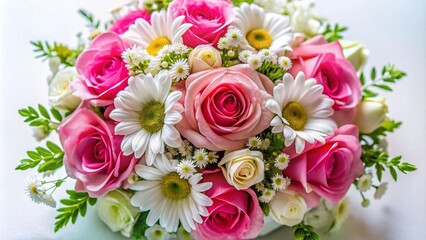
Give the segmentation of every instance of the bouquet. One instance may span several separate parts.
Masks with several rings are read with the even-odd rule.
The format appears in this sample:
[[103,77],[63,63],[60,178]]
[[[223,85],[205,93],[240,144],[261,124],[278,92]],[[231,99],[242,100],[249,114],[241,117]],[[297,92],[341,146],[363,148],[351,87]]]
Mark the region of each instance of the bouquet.
[[[382,181],[383,173],[388,171],[396,182],[398,172],[406,173],[416,170],[415,166],[387,153],[386,135],[397,129],[402,123],[389,118],[386,102],[378,90],[391,91],[393,84],[405,77],[405,73],[390,64],[378,71],[374,66],[367,75],[363,73],[369,50],[355,41],[344,40],[342,35],[348,28],[329,22],[315,13],[313,1],[251,0],[146,0],[131,2],[112,11],[112,19],[104,24],[87,11],[80,9],[80,14],[87,20],[90,31],[86,34],[79,34],[77,47],[39,41],[32,42],[39,57],[48,60],[52,74],[48,77],[49,107],[40,105],[19,110],[40,142],[52,133],[58,133],[60,145],[50,141],[27,153],[28,157],[20,161],[17,170],[35,169],[48,179],[41,180],[37,174],[31,172],[25,189],[32,201],[57,208],[53,193],[65,182],[75,178],[75,189],[65,191],[70,198],[61,200],[54,228],[55,232],[86,214],[87,206],[96,204],[99,217],[114,232],[137,239],[252,239],[259,235],[266,220],[293,228],[295,239],[319,239],[317,232],[337,231],[348,215],[348,200],[345,196],[352,185],[362,196],[362,206],[368,207],[371,197],[378,200],[384,195],[388,183]],[[52,180],[51,174],[64,166],[67,176]]]

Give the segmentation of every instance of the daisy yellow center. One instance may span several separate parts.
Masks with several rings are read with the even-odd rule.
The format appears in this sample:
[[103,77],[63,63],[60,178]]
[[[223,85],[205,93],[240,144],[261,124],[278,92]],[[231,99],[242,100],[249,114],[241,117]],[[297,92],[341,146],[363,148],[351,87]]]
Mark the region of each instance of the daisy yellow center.
[[170,45],[171,43],[167,37],[160,37],[151,41],[146,50],[147,50],[148,53],[153,56],[157,56],[158,52],[166,45]]
[[274,182],[277,186],[281,186],[283,182],[281,178],[276,178]]
[[30,191],[34,193],[34,194],[38,194],[38,191],[36,186],[34,185],[33,184],[30,188]]
[[258,28],[260,29],[254,29],[250,31],[246,34],[246,38],[248,42],[251,46],[257,50],[268,48],[272,45],[273,39],[271,35],[267,30]]
[[156,230],[153,232],[153,236],[154,236],[158,239],[159,239],[163,236],[163,232],[160,230]]
[[189,196],[191,189],[188,180],[180,178],[179,174],[175,172],[173,172],[163,177],[161,185],[161,189],[164,195],[168,198],[174,200],[179,200],[187,198]]
[[284,108],[282,112],[283,117],[288,121],[291,128],[297,131],[302,130],[303,130],[305,125],[307,122],[307,116],[306,112],[304,108],[300,103],[296,102],[289,102]]
[[165,112],[165,106],[164,104],[157,101],[149,101],[143,108],[141,112],[141,117],[140,119],[142,128],[149,133],[153,133],[157,132],[161,130],[164,124]]

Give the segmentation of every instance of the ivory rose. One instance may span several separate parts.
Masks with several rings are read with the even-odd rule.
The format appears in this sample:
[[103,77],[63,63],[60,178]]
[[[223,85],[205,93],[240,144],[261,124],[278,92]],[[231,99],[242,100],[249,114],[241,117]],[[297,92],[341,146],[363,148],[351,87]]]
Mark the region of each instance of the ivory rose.
[[358,105],[358,109],[355,121],[355,123],[358,127],[361,133],[371,133],[382,125],[383,121],[384,123],[388,118],[387,114],[388,112],[388,108],[385,101],[385,98],[381,97],[372,97],[370,98],[366,98]]
[[292,52],[293,66],[289,72],[295,77],[300,70],[304,72],[307,78],[312,78],[316,79],[318,84],[321,84],[324,88],[324,94],[330,97],[335,102],[333,108],[335,111],[333,118],[337,122],[339,126],[346,124],[353,123],[356,111],[356,107],[361,100],[361,84],[355,69],[351,63],[345,59],[341,45],[337,41],[329,43],[325,40],[323,36],[318,36],[304,42]]
[[189,23],[193,25],[183,36],[183,43],[188,46],[194,48],[199,45],[205,44],[206,45],[216,46],[219,38],[225,35],[229,25],[233,20],[235,15],[233,12],[233,4],[228,0],[174,0],[169,6],[169,8],[172,12],[175,18],[182,15],[185,17],[182,23]]
[[88,108],[82,107],[77,110],[59,126],[58,131],[61,143],[64,148],[64,165],[69,176],[77,180],[75,187],[76,191],[87,191],[92,198],[102,197],[110,191],[114,190],[121,186],[122,182],[127,179],[132,172],[137,160],[133,155],[125,156],[122,152],[120,146],[123,137],[118,135],[114,135],[115,124],[111,121],[104,121],[93,111]]
[[77,72],[75,68],[64,68],[66,69],[59,70],[56,74],[52,80],[49,85],[49,94],[48,98],[50,106],[59,109],[67,111],[72,111],[77,108],[81,101],[80,99],[72,95],[71,87],[71,83],[76,76],[77,76]]
[[76,66],[79,76],[72,83],[73,94],[83,100],[86,100],[93,105],[98,106],[106,106],[112,104],[114,99],[119,91],[123,90],[128,84],[128,71],[121,56],[122,52],[130,46],[121,39],[116,33],[106,32],[96,37],[89,47],[79,56],[76,62]]
[[258,151],[251,151],[248,149],[243,149],[232,152],[226,153],[218,165],[222,170],[225,177],[228,183],[233,186],[238,190],[242,189],[246,189],[257,183],[261,182],[264,178],[264,169],[263,154]]
[[290,156],[291,163],[283,173],[284,175],[289,177],[292,181],[289,189],[297,192],[304,197],[309,207],[317,206],[321,197],[333,204],[338,204],[341,199],[345,196],[354,179],[360,176],[364,171],[363,163],[360,158],[362,152],[358,137],[358,128],[354,125],[346,125],[341,127],[331,135],[325,138],[325,144],[318,142],[306,145],[304,152],[297,154],[294,148],[287,148],[282,151]]
[[214,68],[218,68],[222,66],[222,59],[220,54],[218,50],[217,51],[214,47],[207,45],[200,45],[195,48],[191,52],[188,58],[188,62],[192,73],[201,72],[199,71],[208,70]]
[[270,210],[270,215],[273,220],[281,224],[291,227],[298,224],[303,220],[304,216],[308,209],[305,201],[303,197],[294,192],[288,191],[281,191],[277,192],[275,196],[269,204]]
[[213,200],[213,205],[207,208],[209,215],[203,219],[203,223],[198,225],[196,230],[193,233],[194,237],[201,240],[208,239],[222,240],[233,239],[252,239],[258,236],[263,226],[263,213],[259,205],[256,194],[252,189],[238,190],[228,184],[220,170],[213,171],[203,171],[203,182],[214,182],[213,186],[204,193]]
[[243,64],[232,67],[209,70],[200,72],[190,75],[187,80],[176,84],[174,87],[185,95],[180,100],[184,106],[183,119],[176,126],[180,133],[198,148],[206,148],[213,151],[236,150],[243,148],[248,138],[257,135],[268,127],[273,115],[265,106],[265,102],[272,97],[270,94],[274,86],[271,80],[251,69],[249,65]]
[[128,14],[123,17],[115,21],[111,27],[109,31],[114,32],[118,34],[122,34],[126,32],[129,29],[130,25],[134,24],[137,19],[141,18],[147,21],[148,22],[150,22],[150,16],[149,12],[144,9],[139,9],[128,13]]

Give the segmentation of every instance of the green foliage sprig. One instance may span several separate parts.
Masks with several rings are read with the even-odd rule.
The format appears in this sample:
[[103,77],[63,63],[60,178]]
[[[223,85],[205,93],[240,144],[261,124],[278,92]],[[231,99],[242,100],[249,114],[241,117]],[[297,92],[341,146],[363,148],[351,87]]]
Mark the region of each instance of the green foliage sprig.
[[396,69],[394,65],[390,64],[383,66],[380,77],[377,77],[377,71],[375,67],[372,68],[370,74],[370,81],[367,82],[364,72],[360,76],[361,83],[363,87],[362,88],[362,94],[363,98],[371,97],[375,97],[380,94],[375,90],[393,91],[391,84],[393,84],[405,77],[406,73],[400,70]]
[[149,213],[149,211],[147,211],[141,213],[134,226],[133,227],[132,233],[132,237],[137,240],[143,239],[145,235],[145,232],[149,227],[146,222],[147,217]]
[[348,30],[348,28],[344,26],[340,26],[337,22],[334,26],[330,24],[327,24],[323,33],[322,34],[327,41],[330,42],[331,42],[342,39],[343,37],[342,33],[343,33]]
[[25,170],[39,166],[38,167],[38,172],[43,173],[41,172],[54,171],[62,166],[64,154],[63,150],[57,145],[52,142],[48,141],[47,140],[46,145],[47,148],[39,147],[36,148],[35,151],[27,151],[28,158],[20,160],[20,164],[14,170]]
[[312,226],[308,225],[301,223],[293,227],[293,233],[296,240],[320,240],[320,239],[319,235],[315,232]]
[[53,44],[46,41],[31,41],[30,43],[35,47],[33,51],[37,54],[35,58],[41,58],[43,62],[48,59],[53,57],[57,57],[60,59],[61,63],[67,66],[75,66],[75,61],[80,53],[82,52],[84,47],[80,46],[76,49],[70,49],[67,45],[55,42]]
[[89,197],[88,193],[84,192],[76,192],[72,190],[66,190],[67,194],[69,195],[69,199],[63,199],[60,201],[65,207],[57,209],[57,212],[61,214],[55,217],[56,221],[55,220],[55,225],[54,232],[56,232],[60,229],[67,225],[70,220],[74,224],[76,221],[79,214],[84,217],[87,211],[87,203],[92,206],[96,203],[97,199]]
[[99,19],[95,19],[94,15],[86,10],[82,9],[79,9],[78,12],[82,17],[86,20],[87,24],[86,26],[92,30],[99,29],[100,25],[101,25],[101,21]]
[[48,110],[43,105],[39,104],[37,110],[33,107],[29,106],[29,107],[17,110],[21,116],[25,118],[24,122],[29,123],[29,126],[34,127],[38,127],[42,128],[47,135],[51,132],[56,130],[60,123],[63,119],[63,117],[59,111],[55,108],[51,108]]

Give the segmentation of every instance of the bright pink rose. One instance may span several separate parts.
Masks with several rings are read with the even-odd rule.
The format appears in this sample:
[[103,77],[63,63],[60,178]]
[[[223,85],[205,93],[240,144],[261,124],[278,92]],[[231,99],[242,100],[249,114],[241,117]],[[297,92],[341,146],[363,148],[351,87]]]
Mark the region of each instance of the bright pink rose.
[[215,171],[207,171],[203,172],[203,182],[213,182],[213,187],[204,193],[213,200],[213,205],[207,208],[209,216],[204,219],[202,224],[199,224],[193,234],[196,239],[208,239],[212,240],[233,239],[252,239],[258,236],[263,226],[263,213],[259,205],[256,195],[252,189],[238,190],[228,184],[221,171],[217,170]]
[[291,160],[289,166],[282,174],[289,177],[292,181],[289,189],[299,193],[305,197],[309,208],[318,205],[321,196],[333,204],[337,204],[346,194],[354,179],[360,176],[365,171],[360,157],[362,152],[358,137],[358,128],[354,125],[345,125],[335,131],[333,135],[326,137],[325,144],[317,142],[313,144],[307,144],[304,151],[300,154],[296,153],[294,148],[286,148],[283,152],[288,154]]
[[319,84],[323,85],[324,89],[323,93],[335,101],[333,108],[336,114],[333,117],[339,125],[353,123],[356,111],[356,107],[361,100],[361,84],[355,69],[351,63],[345,59],[341,45],[337,41],[329,43],[321,36],[317,36],[303,43],[293,51],[292,56],[294,58],[292,67],[289,72],[295,77],[300,70],[304,72],[307,78],[315,78]]
[[132,11],[122,18],[119,19],[115,21],[113,25],[111,26],[110,31],[118,34],[122,34],[128,30],[130,25],[134,24],[136,20],[140,18],[144,19],[148,22],[150,22],[150,16],[149,12],[144,9],[140,9],[138,10]]
[[137,162],[133,155],[125,156],[122,152],[120,147],[123,136],[114,135],[115,124],[111,121],[104,122],[98,115],[88,108],[82,107],[74,112],[58,129],[60,140],[65,152],[64,163],[68,175],[72,178],[77,179],[76,191],[83,191],[88,192],[91,197],[101,197],[111,191],[120,187],[122,182],[128,178]]
[[229,25],[233,20],[235,15],[233,12],[233,4],[228,0],[175,0],[168,6],[173,13],[174,17],[177,17],[182,15],[185,17],[182,23],[189,23],[193,25],[183,36],[183,43],[188,46],[194,48],[199,45],[211,45],[215,47],[220,37],[225,35]]
[[99,106],[104,106],[112,104],[114,99],[119,91],[123,90],[128,84],[128,80],[129,76],[121,55],[124,50],[130,46],[119,38],[120,37],[115,33],[107,32],[96,37],[89,47],[79,56],[76,62],[76,67],[79,74],[79,77],[72,82],[73,95],[77,96],[83,100],[88,100],[92,105]]
[[182,121],[177,124],[177,128],[181,134],[197,147],[202,148],[206,148],[214,151],[233,150],[237,150],[242,148],[248,138],[257,135],[268,127],[273,115],[265,106],[265,102],[272,97],[269,93],[271,93],[274,85],[270,79],[250,68],[250,65],[239,65],[228,68],[221,68],[203,71],[190,75],[186,81],[178,83],[175,87],[185,95],[180,100],[185,108]]

